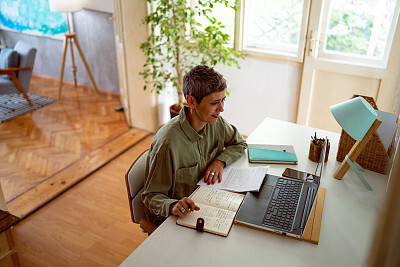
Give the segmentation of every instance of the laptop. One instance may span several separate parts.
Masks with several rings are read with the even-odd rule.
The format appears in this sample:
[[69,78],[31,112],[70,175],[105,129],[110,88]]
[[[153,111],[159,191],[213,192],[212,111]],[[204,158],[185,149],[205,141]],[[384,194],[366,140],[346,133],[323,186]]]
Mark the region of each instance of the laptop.
[[326,148],[329,141],[326,136],[324,144],[314,175],[310,174],[307,179],[302,180],[285,177],[281,177],[269,174],[266,175],[262,184],[259,192],[248,192],[239,209],[235,218],[235,223],[246,225],[253,227],[299,238],[303,235],[308,220],[315,201],[323,171]]

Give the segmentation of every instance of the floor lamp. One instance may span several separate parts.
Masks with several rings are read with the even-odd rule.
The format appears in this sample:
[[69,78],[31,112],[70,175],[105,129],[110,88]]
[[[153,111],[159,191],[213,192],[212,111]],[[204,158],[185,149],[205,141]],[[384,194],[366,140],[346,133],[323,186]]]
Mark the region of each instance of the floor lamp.
[[97,94],[99,94],[99,92],[92,75],[79,44],[75,32],[71,32],[70,29],[69,17],[68,13],[78,11],[82,9],[81,4],[79,0],[49,0],[50,8],[51,12],[65,12],[67,20],[68,32],[64,34],[65,36],[62,61],[60,79],[59,92],[58,99],[60,99],[61,95],[65,63],[66,56],[68,45],[69,43],[71,53],[72,65],[72,69],[74,80],[74,84],[77,88],[77,83],[76,74],[77,68],[75,64],[74,54],[73,49],[73,43],[75,43],[77,49],[80,55],[93,85],[95,89]]
[[357,141],[356,142],[347,155],[335,173],[334,178],[341,180],[348,170],[351,167],[367,189],[373,190],[364,178],[358,171],[359,167],[355,162],[357,158],[368,142],[372,137],[373,134],[378,128],[382,122],[373,108],[363,97],[358,97],[335,105],[330,107],[332,113],[336,120],[347,134]]

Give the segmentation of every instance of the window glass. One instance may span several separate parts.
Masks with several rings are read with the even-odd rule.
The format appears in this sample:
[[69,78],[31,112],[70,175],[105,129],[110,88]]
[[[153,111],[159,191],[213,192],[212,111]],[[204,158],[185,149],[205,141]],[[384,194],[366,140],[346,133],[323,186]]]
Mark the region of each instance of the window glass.
[[300,0],[250,0],[245,2],[244,29],[244,49],[265,49],[292,53],[297,54],[299,45],[303,11],[304,1]]
[[361,56],[371,58],[382,59],[385,53],[386,44],[388,40],[396,4],[396,0],[336,0],[330,2],[327,28],[324,43],[324,52],[330,52],[353,56]]
[[[229,39],[228,46],[233,47],[234,40],[235,22],[235,11],[233,8],[227,7],[223,4],[219,3],[215,3],[211,14],[210,12],[206,13],[208,14],[210,18],[214,18],[223,25],[226,27],[222,29],[224,33],[229,35]],[[204,29],[213,24],[206,17],[202,16],[197,16],[196,18],[197,22],[201,23],[200,29]],[[233,6],[235,2],[235,0],[231,0],[229,1],[232,5]]]

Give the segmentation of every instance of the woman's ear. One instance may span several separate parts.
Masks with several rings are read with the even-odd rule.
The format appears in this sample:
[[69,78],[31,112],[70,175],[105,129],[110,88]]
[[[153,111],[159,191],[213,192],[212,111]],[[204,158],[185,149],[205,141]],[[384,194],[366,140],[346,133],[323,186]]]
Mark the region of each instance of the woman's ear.
[[193,108],[197,102],[195,98],[194,97],[190,95],[186,95],[186,100],[188,107]]

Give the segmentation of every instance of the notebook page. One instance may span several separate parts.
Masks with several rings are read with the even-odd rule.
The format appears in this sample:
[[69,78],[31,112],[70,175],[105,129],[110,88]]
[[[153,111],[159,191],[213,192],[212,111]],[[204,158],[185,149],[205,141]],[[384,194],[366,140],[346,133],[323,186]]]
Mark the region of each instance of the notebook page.
[[192,195],[190,198],[197,204],[200,203],[206,205],[211,206],[236,212],[245,196],[240,194],[212,188],[200,186]]
[[233,222],[235,216],[235,212],[227,211],[229,210],[220,209],[200,204],[196,204],[200,207],[200,211],[195,211],[183,217],[179,218],[177,222],[182,225],[194,227],[196,226],[197,220],[200,217],[204,219],[204,230],[214,233],[220,234],[227,235]]

